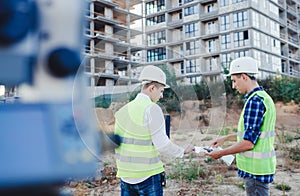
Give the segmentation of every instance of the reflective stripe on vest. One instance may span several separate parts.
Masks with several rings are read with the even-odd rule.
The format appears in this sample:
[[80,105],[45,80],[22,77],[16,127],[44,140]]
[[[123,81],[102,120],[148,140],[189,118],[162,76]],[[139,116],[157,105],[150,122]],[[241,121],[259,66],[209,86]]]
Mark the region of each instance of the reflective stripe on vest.
[[275,156],[275,151],[267,152],[261,152],[245,151],[247,152],[238,153],[242,156],[250,158],[259,159],[266,159],[271,158]]
[[116,157],[119,161],[124,162],[131,162],[145,164],[154,164],[160,162],[160,159],[157,157],[150,158],[140,157],[134,157],[124,156],[117,153],[116,152]]
[[152,140],[143,140],[132,138],[121,137],[121,142],[125,144],[132,144],[137,145],[148,146],[152,146]]

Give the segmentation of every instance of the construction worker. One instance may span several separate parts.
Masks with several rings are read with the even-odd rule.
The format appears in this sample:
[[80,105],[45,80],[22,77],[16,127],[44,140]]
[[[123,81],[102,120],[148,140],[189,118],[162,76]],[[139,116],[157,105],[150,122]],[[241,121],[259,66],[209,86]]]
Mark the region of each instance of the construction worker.
[[220,137],[210,145],[215,148],[223,144],[227,140],[237,140],[237,143],[229,147],[222,150],[214,149],[211,153],[205,153],[216,160],[225,155],[236,154],[236,162],[238,169],[238,176],[244,179],[245,189],[248,196],[260,195],[261,196],[270,195],[269,184],[273,181],[276,167],[276,157],[274,147],[276,112],[275,106],[272,99],[257,82],[255,76],[258,72],[258,68],[256,60],[250,57],[242,57],[232,61],[229,75],[231,76],[232,84],[232,88],[237,90],[239,93],[244,94],[245,102],[238,124],[238,133]]
[[156,103],[159,99],[163,98],[163,93],[164,89],[169,87],[166,83],[166,75],[160,68],[151,65],[145,67],[142,71],[139,79],[142,83],[142,87],[141,92],[137,95],[135,99],[124,106],[115,114],[115,135],[121,138],[119,147],[115,149],[116,161],[118,170],[116,175],[120,178],[121,195],[126,196],[139,195],[156,196],[163,195],[164,173],[164,167],[159,157],[159,154],[168,155],[174,157],[183,157],[183,155],[194,151],[194,146],[189,144],[185,149],[176,145],[170,141],[166,133],[164,116],[162,110]]

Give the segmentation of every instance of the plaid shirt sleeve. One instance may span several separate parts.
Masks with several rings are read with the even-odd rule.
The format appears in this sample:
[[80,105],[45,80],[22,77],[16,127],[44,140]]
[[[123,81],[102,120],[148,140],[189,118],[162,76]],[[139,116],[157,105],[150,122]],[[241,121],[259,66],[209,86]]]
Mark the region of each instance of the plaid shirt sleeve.
[[263,103],[263,99],[260,97],[256,95],[254,95],[247,103],[244,114],[244,124],[245,130],[244,139],[251,141],[255,145],[261,133],[260,128],[263,122],[263,116],[265,112],[265,107]]

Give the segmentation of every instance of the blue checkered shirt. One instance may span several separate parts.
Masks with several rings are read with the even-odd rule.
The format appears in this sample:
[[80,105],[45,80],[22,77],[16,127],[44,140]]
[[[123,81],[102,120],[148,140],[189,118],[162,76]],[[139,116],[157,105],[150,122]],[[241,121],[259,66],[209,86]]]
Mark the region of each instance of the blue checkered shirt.
[[[244,125],[245,131],[243,139],[245,140],[249,140],[250,141],[255,145],[261,133],[260,128],[263,122],[263,116],[265,111],[265,107],[263,103],[263,99],[257,95],[253,95],[247,103],[244,114]],[[271,183],[274,179],[274,174],[266,175],[254,175],[238,169],[238,176],[242,178],[248,177],[253,178],[262,182],[267,183]],[[251,94],[257,91],[264,91],[263,87],[260,86],[255,88],[245,95],[244,98],[245,102],[248,99]]]

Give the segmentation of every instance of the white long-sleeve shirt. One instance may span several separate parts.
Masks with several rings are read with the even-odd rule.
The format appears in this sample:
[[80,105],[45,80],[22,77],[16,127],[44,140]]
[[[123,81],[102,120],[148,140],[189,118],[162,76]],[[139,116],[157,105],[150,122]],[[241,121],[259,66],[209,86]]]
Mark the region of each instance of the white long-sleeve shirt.
[[[171,142],[166,133],[164,116],[160,107],[156,104],[152,104],[146,108],[144,118],[144,124],[151,132],[152,142],[155,147],[158,151],[160,153],[164,155],[175,157],[183,157],[184,153],[184,149]],[[122,178],[123,181],[128,183],[131,184],[136,184],[141,182],[145,180],[150,177],[149,175],[149,177],[141,178]],[[145,98],[151,100],[149,96],[143,93],[139,93],[136,98],[136,99],[141,98]]]

